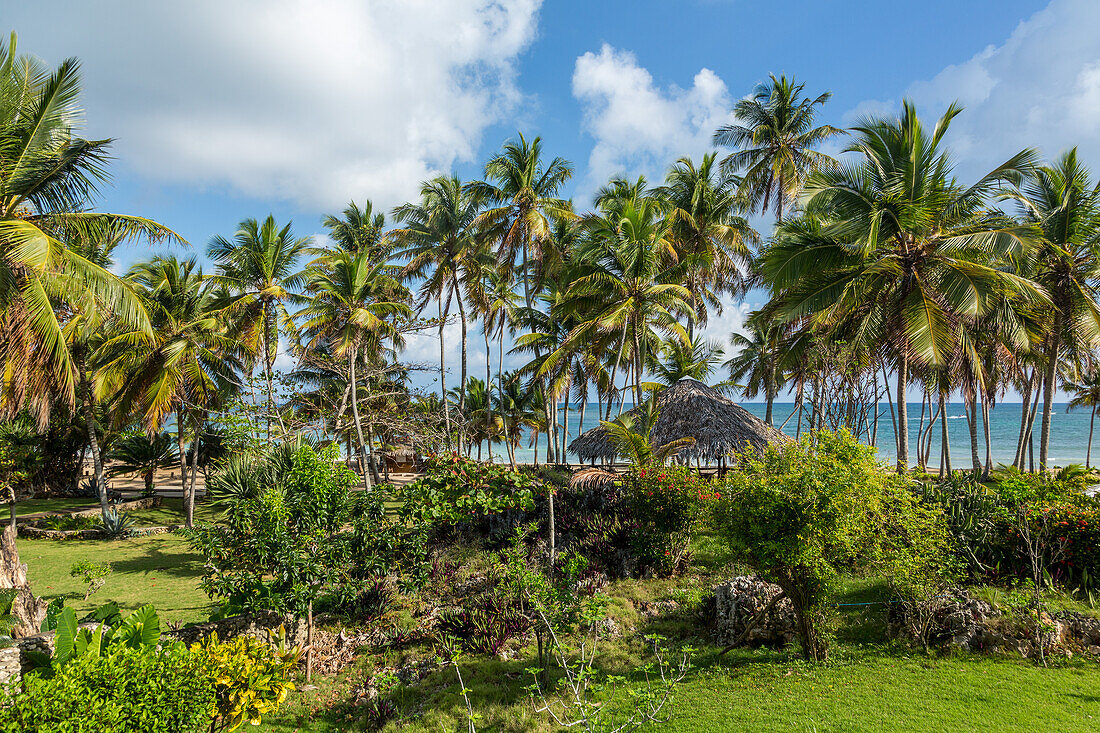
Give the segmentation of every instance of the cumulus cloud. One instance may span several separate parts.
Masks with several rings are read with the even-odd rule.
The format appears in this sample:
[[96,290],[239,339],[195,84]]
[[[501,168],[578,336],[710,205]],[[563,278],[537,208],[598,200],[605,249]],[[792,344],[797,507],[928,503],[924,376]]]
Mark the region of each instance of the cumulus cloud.
[[604,44],[598,53],[587,52],[576,60],[572,82],[573,95],[582,103],[584,128],[595,140],[589,161],[586,184],[591,191],[612,175],[623,174],[630,176],[644,174],[652,180],[661,180],[668,165],[682,155],[697,156],[711,148],[710,140],[716,128],[730,121],[731,99],[726,85],[715,72],[703,67],[695,76],[689,89],[671,85],[664,89],[657,85],[649,71],[640,65],[633,54]]
[[334,207],[353,197],[369,196],[386,206],[408,198],[423,177],[474,157],[484,129],[508,116],[523,98],[514,78],[516,58],[534,39],[540,0],[384,0],[368,3],[357,0],[267,0],[167,2],[120,0],[99,3],[59,0],[49,3],[22,3],[4,10],[7,22],[21,32],[21,48],[54,61],[75,54],[83,60],[92,133],[118,137],[114,152],[142,175],[165,181],[229,187],[245,195],[280,198],[309,206]]
[[[931,79],[914,82],[905,93],[926,115],[937,115],[955,99],[967,108],[952,124],[949,143],[959,158],[960,175],[971,176],[987,171],[1024,147],[1038,147],[1048,159],[1077,144],[1084,159],[1100,172],[1100,128],[1095,124],[1100,114],[1100,36],[1095,32],[1100,25],[1100,4],[1092,0],[1056,0],[1021,23],[1004,43],[986,48],[968,60],[947,67]],[[863,113],[897,109],[898,100],[864,102],[845,118],[848,122]]]

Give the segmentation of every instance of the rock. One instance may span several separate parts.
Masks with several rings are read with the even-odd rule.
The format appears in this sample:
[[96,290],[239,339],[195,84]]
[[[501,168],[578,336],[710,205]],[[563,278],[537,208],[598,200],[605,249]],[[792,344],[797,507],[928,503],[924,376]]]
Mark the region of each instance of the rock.
[[[717,641],[723,646],[731,644],[738,640],[760,612],[782,591],[779,586],[765,582],[753,576],[738,576],[714,588]],[[781,646],[791,643],[796,637],[796,625],[793,607],[789,600],[784,597],[769,609],[766,617],[760,620],[741,643],[746,646]]]
[[595,624],[595,631],[599,639],[609,639],[621,637],[621,632],[615,621],[609,617],[605,617]]
[[642,601],[638,607],[643,616],[650,619],[659,616],[671,613],[679,609],[679,604],[675,601],[670,599],[651,602]]

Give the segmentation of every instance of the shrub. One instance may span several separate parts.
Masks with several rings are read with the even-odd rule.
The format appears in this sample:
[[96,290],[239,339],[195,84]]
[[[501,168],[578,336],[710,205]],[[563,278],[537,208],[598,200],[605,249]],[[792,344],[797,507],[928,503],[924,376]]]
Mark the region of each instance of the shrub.
[[399,514],[405,523],[426,528],[432,534],[439,538],[462,526],[486,535],[496,535],[495,540],[511,534],[512,527],[499,527],[494,533],[488,525],[488,519],[510,510],[531,511],[534,507],[534,497],[541,484],[529,474],[512,471],[501,465],[482,463],[450,453],[427,458],[424,476],[401,489],[398,494],[402,502]]
[[128,513],[119,511],[113,508],[108,508],[106,512],[103,514],[100,527],[109,539],[120,539],[128,536],[135,523],[135,519]]
[[160,650],[136,649],[120,644],[105,655],[81,655],[50,674],[32,672],[24,676],[23,691],[0,690],[0,730],[4,733],[103,733],[173,733],[208,730],[214,705],[214,685],[203,658],[177,645]]
[[[898,513],[912,510],[917,503],[906,500],[907,480],[875,461],[873,448],[859,444],[846,430],[838,433],[823,432],[778,447],[773,445],[758,453],[749,451],[739,456],[738,467],[724,480],[715,516],[733,551],[740,553],[764,579],[778,584],[792,603],[803,653],[811,661],[823,660],[828,652],[821,625],[833,582],[840,570],[861,566],[882,567],[889,553],[909,551],[910,529],[898,530],[898,526],[920,525],[913,517],[898,518]],[[915,555],[908,559],[918,565],[922,559]]]
[[631,542],[634,550],[644,566],[666,574],[673,572],[685,557],[692,530],[702,516],[704,507],[708,501],[718,498],[718,492],[712,484],[706,482],[688,467],[663,465],[653,463],[634,467],[622,477],[621,483],[632,518]]
[[1100,582],[1100,507],[1081,507],[1074,504],[1060,503],[1051,507],[1050,522],[1055,539],[1061,548],[1060,557],[1056,559],[1051,571],[1068,585],[1078,587],[1084,590],[1093,590]]
[[112,571],[110,563],[97,563],[87,560],[82,560],[72,565],[70,569],[70,577],[79,577],[86,587],[84,597],[85,601],[100,588],[101,588]]
[[45,529],[61,531],[68,531],[101,528],[100,518],[84,515],[52,515],[40,519],[33,522],[33,526]]
[[205,673],[213,681],[214,703],[214,718],[210,731],[232,731],[247,723],[259,726],[263,716],[277,712],[290,690],[295,688],[289,677],[303,655],[300,647],[287,648],[283,639],[276,646],[247,635],[241,635],[228,642],[220,642],[214,633],[205,641],[192,645],[191,652],[203,660]]

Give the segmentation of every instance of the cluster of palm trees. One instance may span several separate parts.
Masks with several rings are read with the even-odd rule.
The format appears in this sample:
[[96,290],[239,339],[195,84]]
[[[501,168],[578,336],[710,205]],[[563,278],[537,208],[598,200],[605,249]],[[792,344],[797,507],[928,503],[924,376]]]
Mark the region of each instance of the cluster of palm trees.
[[[523,436],[544,437],[546,461],[565,462],[570,413],[560,403],[593,401],[602,420],[642,402],[654,385],[724,376],[745,395],[765,397],[769,424],[780,390],[790,390],[798,402],[798,429],[842,425],[877,441],[880,397],[886,397],[894,426],[908,425],[907,395],[916,386],[923,396],[916,462],[927,464],[932,426],[938,418],[946,438],[945,401],[959,392],[968,406],[975,470],[988,470],[988,408],[1011,387],[1025,397],[1016,464],[1023,467],[1042,396],[1038,465],[1047,466],[1054,394],[1059,385],[1096,384],[1093,349],[1100,334],[1097,300],[1100,193],[1072,151],[1047,167],[1025,150],[970,185],[959,184],[943,140],[956,106],[927,131],[910,104],[895,118],[872,118],[847,131],[816,123],[829,94],[805,98],[803,84],[774,76],[733,109],[734,123],[715,132],[715,144],[733,150],[677,160],[660,184],[616,178],[600,189],[586,212],[564,196],[574,168],[565,160],[544,155],[541,139],[517,136],[487,161],[480,181],[445,174],[422,183],[418,199],[394,208],[391,223],[368,202],[327,217],[324,247],[273,219],[245,219],[231,238],[215,237],[207,248],[214,272],[205,274],[195,258],[158,255],[117,276],[110,272],[112,251],[126,240],[178,241],[172,230],[146,219],[88,212],[88,202],[105,178],[106,142],[77,139],[79,79],[75,60],[50,70],[15,52],[15,39],[0,49],[0,399],[1,419],[28,412],[44,425],[57,410],[83,415],[104,507],[103,461],[97,439],[107,426],[139,425],[153,433],[174,421],[189,522],[204,430],[236,400],[262,409],[262,440],[301,429],[303,414],[314,432],[346,441],[370,487],[375,448],[404,440],[467,452],[502,444],[511,462]],[[734,334],[730,359],[701,333],[726,298],[765,288],[770,300],[747,320],[748,335]],[[440,396],[414,395],[401,354],[408,333],[428,328],[438,332]],[[447,328],[457,323],[461,344],[457,383],[448,389]],[[484,378],[469,371],[469,336],[479,326],[486,355]],[[296,361],[290,397],[277,396],[280,347]],[[908,429],[895,430],[899,468],[910,466]],[[849,143],[840,161],[816,149],[843,136]],[[774,214],[773,233],[761,238],[748,219]],[[505,348],[526,358],[518,369],[504,370]],[[979,422],[986,430],[987,459],[978,456]],[[951,467],[946,439],[940,466]]]

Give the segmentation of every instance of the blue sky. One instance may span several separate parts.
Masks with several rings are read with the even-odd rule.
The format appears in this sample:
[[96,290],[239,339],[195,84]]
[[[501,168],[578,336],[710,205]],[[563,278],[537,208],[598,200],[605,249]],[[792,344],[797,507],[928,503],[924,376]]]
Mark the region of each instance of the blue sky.
[[[714,127],[727,119],[730,106],[771,73],[795,75],[811,93],[833,91],[822,120],[848,125],[862,113],[892,111],[904,97],[914,98],[925,115],[937,114],[954,98],[968,106],[951,131],[962,178],[983,172],[1024,146],[1039,146],[1048,156],[1077,143],[1085,160],[1100,168],[1100,4],[1092,0],[926,0],[920,3],[827,0],[761,3],[734,0],[575,2],[527,0],[412,0],[401,2],[246,0],[177,2],[0,0],[4,25],[19,32],[19,48],[53,64],[70,55],[83,59],[89,137],[116,137],[113,185],[102,191],[102,209],[150,216],[176,229],[201,253],[212,234],[231,234],[240,218],[273,214],[303,234],[319,232],[321,215],[368,198],[386,209],[414,194],[417,182],[436,172],[454,169],[466,179],[479,174],[481,161],[517,130],[544,137],[546,152],[573,160],[577,170],[572,192],[580,203],[612,172],[659,178],[675,157],[705,153]],[[737,326],[746,305],[731,304],[709,330],[718,337]],[[410,346],[413,356],[428,357],[438,346],[425,337]],[[123,259],[146,255],[133,249]]]

